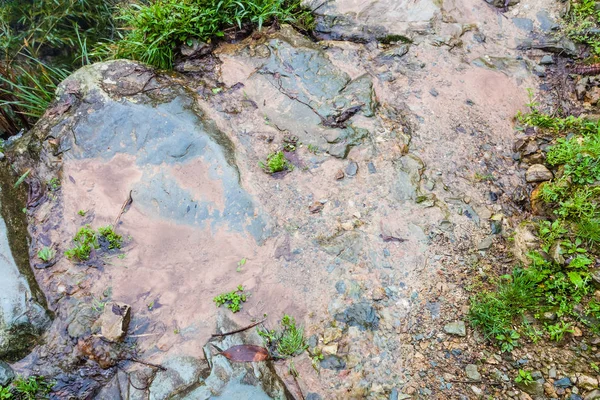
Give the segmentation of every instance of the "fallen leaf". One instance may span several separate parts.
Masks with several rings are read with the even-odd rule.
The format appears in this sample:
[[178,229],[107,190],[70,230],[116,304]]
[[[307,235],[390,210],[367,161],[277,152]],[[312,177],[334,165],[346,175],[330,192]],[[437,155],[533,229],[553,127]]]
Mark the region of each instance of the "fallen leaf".
[[267,360],[269,356],[268,350],[262,347],[254,345],[236,345],[220,353],[228,359],[235,362],[254,362]]

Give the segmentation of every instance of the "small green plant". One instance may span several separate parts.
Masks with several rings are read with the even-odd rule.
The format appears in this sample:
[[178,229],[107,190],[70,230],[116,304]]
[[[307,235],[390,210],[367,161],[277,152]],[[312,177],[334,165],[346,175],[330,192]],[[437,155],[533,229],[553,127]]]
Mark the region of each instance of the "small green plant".
[[82,216],[82,217],[86,215],[86,211],[84,210],[79,210],[78,213],[78,215]]
[[225,305],[225,307],[230,309],[234,313],[240,311],[243,302],[246,302],[247,298],[247,293],[245,293],[242,285],[240,285],[236,288],[237,289],[227,293],[223,293],[215,297],[213,300],[218,307]]
[[81,261],[85,261],[89,259],[92,249],[98,249],[99,247],[97,235],[90,225],[86,225],[80,228],[73,239],[75,246],[67,250],[64,254],[70,259],[75,259]]
[[290,358],[298,355],[305,351],[308,347],[304,337],[304,331],[302,327],[297,326],[294,318],[286,314],[282,318],[280,323],[281,327],[280,331],[272,330],[259,330],[258,333],[266,342],[269,349],[275,357],[284,358]]
[[267,158],[265,162],[259,162],[259,166],[266,172],[270,174],[293,169],[291,164],[285,156],[283,151],[278,151],[278,152],[270,154]]
[[515,378],[514,381],[517,383],[522,383],[526,385],[528,385],[534,382],[534,380],[532,376],[530,371],[526,371],[521,369],[519,369],[518,374]]
[[590,368],[597,373],[600,373],[600,367],[597,363],[591,362],[590,363]]
[[34,400],[42,398],[46,398],[55,384],[46,380],[46,378],[39,376],[30,376],[29,378],[17,377],[13,382],[14,391],[17,399],[30,400]]
[[240,272],[242,271],[242,267],[246,264],[247,260],[246,258],[242,258],[237,264],[236,272]]
[[496,339],[500,345],[502,352],[509,352],[513,350],[518,344],[518,339],[519,341],[520,335],[515,331],[511,329],[503,333],[496,335]]
[[563,339],[565,333],[573,333],[572,323],[565,323],[563,320],[555,324],[546,324],[546,328],[550,336],[550,339],[557,342]]
[[316,155],[319,151],[319,147],[312,144],[308,144],[307,147],[308,152],[309,152]]
[[51,261],[55,256],[56,252],[53,248],[46,246],[44,247],[38,251],[37,255],[42,261],[47,262]]
[[60,181],[58,178],[54,177],[47,182],[48,188],[52,191],[57,191],[59,188],[60,190]]
[[11,390],[10,387],[1,387],[0,385],[0,400],[8,400],[13,399],[13,395]]
[[119,249],[122,247],[123,239],[121,235],[117,234],[112,225],[102,227],[98,228],[99,234],[108,241],[108,249]]
[[474,176],[474,177],[476,181],[485,182],[490,182],[495,180],[495,177],[491,174],[484,174],[477,172],[476,172]]

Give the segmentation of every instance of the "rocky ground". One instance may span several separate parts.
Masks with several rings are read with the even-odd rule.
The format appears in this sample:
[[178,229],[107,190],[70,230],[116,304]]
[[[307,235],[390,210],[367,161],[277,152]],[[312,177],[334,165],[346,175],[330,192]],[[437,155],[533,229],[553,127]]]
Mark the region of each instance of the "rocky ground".
[[[589,364],[600,359],[599,339],[576,333],[560,346],[529,345],[501,354],[466,323],[469,296],[482,288],[492,271],[510,271],[516,262],[509,237],[529,212],[528,193],[545,172],[534,169],[548,140],[515,129],[514,116],[526,107],[528,87],[553,102],[565,102],[561,55],[576,52],[573,43],[552,36],[562,4],[525,0],[504,10],[483,1],[383,1],[373,2],[338,1],[321,6],[315,41],[286,26],[258,33],[238,43],[221,45],[209,54],[201,43],[185,49],[174,74],[165,74],[126,60],[83,67],[60,85],[58,100],[31,132],[11,142],[6,155],[17,177],[28,172],[27,224],[30,237],[29,255],[53,321],[29,356],[9,358],[16,373],[48,375],[57,381],[53,398],[143,399],[276,398],[336,399],[599,398],[597,374]],[[267,317],[266,326],[273,329],[285,312],[305,326],[309,350],[293,360],[298,378],[289,375],[290,362],[231,364],[206,344],[212,333],[229,331]],[[87,224],[94,228],[111,224],[126,238],[120,251],[101,246],[87,262],[77,263],[63,256],[78,228]],[[3,214],[12,242],[25,241],[18,231],[22,203],[7,195],[13,186],[3,182]],[[212,298],[241,284],[251,294],[239,314],[215,307]],[[258,164],[280,149],[294,168],[270,176]],[[215,342],[221,348],[243,343],[262,344],[253,330]],[[513,379],[523,366],[534,370],[536,384],[518,387]],[[597,95],[593,77],[577,85],[581,101]],[[35,256],[44,245],[56,248],[58,257],[49,264]],[[49,322],[30,324],[43,331]]]

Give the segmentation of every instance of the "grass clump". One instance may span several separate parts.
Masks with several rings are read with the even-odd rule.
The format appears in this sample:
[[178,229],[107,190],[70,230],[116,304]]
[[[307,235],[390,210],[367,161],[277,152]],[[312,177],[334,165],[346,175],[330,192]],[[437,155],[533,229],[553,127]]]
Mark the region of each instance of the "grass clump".
[[213,300],[218,307],[223,305],[234,313],[235,313],[241,310],[243,302],[246,302],[247,298],[247,293],[245,293],[242,285],[239,285],[236,289],[232,291],[227,293],[223,293],[215,297]]
[[281,330],[259,330],[258,333],[265,341],[272,355],[277,358],[291,358],[300,354],[306,350],[308,346],[304,337],[304,331],[301,326],[297,326],[294,318],[286,314],[285,314],[280,322]]
[[599,255],[600,231],[600,130],[597,123],[574,117],[554,117],[541,113],[533,102],[529,113],[519,115],[519,120],[527,126],[536,126],[559,137],[547,152],[547,165],[555,170],[554,179],[539,186],[539,197],[552,217],[538,221],[540,248],[530,253],[531,265],[526,268],[516,268],[511,275],[502,276],[494,284],[491,290],[472,296],[469,317],[472,324],[480,328],[486,338],[495,342],[504,351],[511,351],[524,337],[534,341],[544,338],[554,341],[561,341],[567,333],[572,333],[577,328],[589,329],[593,334],[600,334],[600,308],[593,296],[595,288],[591,277],[595,262]]
[[42,261],[47,262],[51,261],[55,256],[56,252],[53,248],[46,246],[44,247],[38,251],[37,255]]
[[10,386],[0,387],[0,400],[34,400],[47,398],[55,383],[48,381],[45,377],[39,376],[31,376],[27,378],[17,377]]
[[290,163],[285,156],[283,151],[277,151],[279,152],[269,154],[265,162],[259,162],[259,166],[267,173],[272,174],[284,171],[293,169],[293,167]]
[[67,250],[65,254],[69,259],[81,261],[85,261],[89,259],[92,249],[97,249],[100,247],[98,241],[97,233],[92,229],[90,225],[86,225],[80,228],[73,239],[75,246]]
[[113,49],[116,57],[136,59],[164,69],[170,69],[176,48],[183,43],[191,44],[193,40],[208,42],[216,38],[224,37],[228,28],[234,27],[240,30],[249,27],[256,27],[260,30],[265,25],[274,21],[291,23],[308,30],[315,24],[311,12],[302,6],[299,0],[157,0],[144,4],[132,4],[122,9],[118,19],[128,28],[128,32],[121,41],[117,42]]
[[108,249],[120,249],[122,245],[123,241],[122,236],[116,233],[112,225],[102,227],[98,228],[98,232],[102,238],[104,238],[108,243]]
[[0,7],[0,134],[13,135],[23,128],[29,129],[43,113],[53,99],[56,86],[76,67],[89,63],[88,49],[94,46],[98,41],[114,38],[117,32],[113,15],[116,0],[63,0],[59,1],[31,0],[26,2],[15,0],[5,0]]

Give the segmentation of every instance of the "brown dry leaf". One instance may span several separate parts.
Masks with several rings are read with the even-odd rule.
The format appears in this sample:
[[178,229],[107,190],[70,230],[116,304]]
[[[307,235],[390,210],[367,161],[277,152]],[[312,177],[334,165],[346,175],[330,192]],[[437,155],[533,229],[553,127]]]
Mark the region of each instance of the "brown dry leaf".
[[262,347],[254,345],[236,345],[220,353],[228,359],[235,362],[254,362],[267,360],[269,356],[268,350]]

